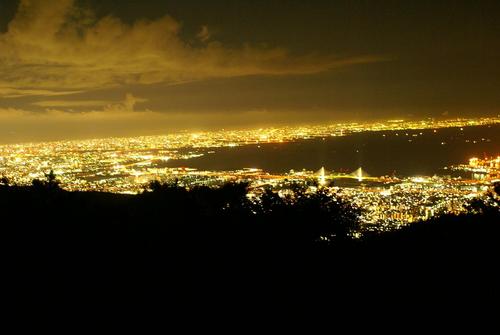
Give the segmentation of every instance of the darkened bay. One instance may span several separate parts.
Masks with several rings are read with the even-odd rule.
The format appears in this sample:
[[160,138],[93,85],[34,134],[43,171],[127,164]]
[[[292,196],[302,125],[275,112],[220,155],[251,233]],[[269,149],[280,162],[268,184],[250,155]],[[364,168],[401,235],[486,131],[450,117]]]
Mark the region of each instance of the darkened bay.
[[350,172],[361,166],[369,175],[378,176],[395,174],[399,176],[422,175],[433,175],[447,165],[467,163],[469,158],[496,155],[500,152],[500,125],[441,129],[412,130],[373,132],[365,132],[342,137],[331,137],[306,140],[289,143],[276,143],[244,146],[231,148],[214,148],[212,153],[197,158],[186,160],[172,160],[167,163],[169,167],[185,166],[202,170],[233,170],[245,168],[259,168],[272,173],[283,173],[293,169],[317,170],[323,166],[328,170]]

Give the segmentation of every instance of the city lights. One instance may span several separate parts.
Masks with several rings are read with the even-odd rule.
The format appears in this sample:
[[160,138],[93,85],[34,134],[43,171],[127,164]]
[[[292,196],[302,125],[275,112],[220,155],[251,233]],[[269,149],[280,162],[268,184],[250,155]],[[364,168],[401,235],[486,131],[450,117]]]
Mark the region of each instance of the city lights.
[[[404,130],[407,135],[411,130],[432,129],[435,134],[439,128],[487,125],[500,123],[500,118],[483,118],[479,119],[458,119],[442,121],[429,120],[419,121],[392,120],[387,122],[367,123],[344,123],[312,126],[263,128],[254,130],[228,130],[192,133],[184,132],[160,136],[149,136],[126,138],[115,138],[8,145],[0,146],[0,175],[19,185],[29,185],[34,178],[43,178],[49,170],[53,170],[61,182],[62,187],[70,191],[98,191],[120,193],[140,193],[151,180],[169,181],[178,180],[187,187],[198,185],[219,185],[226,182],[243,181],[250,183],[250,197],[257,198],[264,187],[284,189],[286,183],[308,184],[311,180],[333,193],[339,193],[364,210],[363,221],[367,224],[380,224],[391,227],[431,217],[440,213],[461,213],[465,202],[471,198],[481,196],[498,176],[500,161],[499,157],[483,160],[473,156],[466,165],[449,166],[450,171],[466,171],[475,172],[472,179],[420,176],[403,178],[370,176],[361,167],[351,173],[342,173],[321,168],[317,172],[303,170],[274,175],[256,168],[247,168],[231,171],[204,171],[189,167],[189,160],[214,153],[213,149],[227,147],[233,148],[253,144],[291,142],[306,139],[345,136],[360,132],[368,132]],[[180,167],[167,167],[166,162],[179,159],[184,160],[188,166]],[[355,183],[342,187],[337,186],[341,181],[350,179]],[[422,136],[422,131],[411,135]]]

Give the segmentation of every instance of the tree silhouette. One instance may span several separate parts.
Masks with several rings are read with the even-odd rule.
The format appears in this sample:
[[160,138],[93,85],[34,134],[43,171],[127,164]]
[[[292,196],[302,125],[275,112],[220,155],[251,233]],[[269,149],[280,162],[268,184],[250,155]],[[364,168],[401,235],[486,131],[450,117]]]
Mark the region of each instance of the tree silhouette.
[[[126,278],[132,274],[169,278],[187,273],[189,278],[225,270],[233,276],[238,266],[245,271],[245,276],[261,268],[266,275],[275,269],[289,268],[292,274],[315,274],[330,271],[342,276],[354,271],[353,275],[364,280],[366,274],[381,274],[404,266],[415,267],[430,279],[436,272],[426,266],[438,257],[436,269],[443,269],[443,259],[455,261],[457,272],[463,273],[465,260],[475,276],[480,264],[486,264],[488,275],[480,278],[491,278],[498,253],[499,220],[498,211],[482,212],[475,215],[446,216],[411,225],[390,233],[384,232],[354,240],[350,237],[359,227],[360,210],[342,198],[341,194],[331,192],[325,188],[316,189],[282,185],[279,193],[276,189],[253,189],[256,198],[247,199],[248,184],[229,184],[218,187],[199,186],[188,189],[176,183],[153,182],[139,195],[129,195],[93,192],[47,192],[59,184],[53,171],[45,179],[33,181],[33,186],[0,187],[0,220],[14,258],[22,277],[30,278],[32,271],[41,272],[47,278],[61,271],[77,274],[88,273],[93,277],[101,276],[105,273],[116,273],[117,278]],[[116,288],[121,296],[134,285]],[[498,200],[498,185],[494,185],[491,197]],[[112,281],[112,287],[121,280]],[[62,281],[50,280],[58,285]],[[329,283],[327,289],[336,288]]]
[[10,180],[6,177],[4,176],[0,178],[0,185],[7,186],[11,185],[10,184]]
[[500,214],[500,182],[495,182],[490,191],[487,192],[484,199],[476,198],[473,199],[466,204],[465,207],[468,212],[473,214],[496,215]]
[[55,189],[59,188],[59,186],[60,182],[57,180],[53,170],[52,170],[47,174],[45,174],[46,180],[47,178],[46,184],[47,182],[47,187],[51,189]]
[[36,190],[40,190],[55,191],[60,190],[60,182],[56,177],[55,173],[51,169],[50,172],[44,174],[46,179],[46,180],[35,179],[32,181],[32,185]]
[[320,241],[326,241],[331,242],[349,239],[352,234],[359,229],[359,217],[362,211],[344,200],[337,195],[329,194],[326,189],[320,188],[313,192],[309,191],[301,185],[291,184],[289,190],[282,195],[270,189],[265,190],[256,206],[255,212],[259,214],[263,220],[267,220],[269,225],[275,228],[274,234],[282,236],[288,235],[288,238],[300,243],[308,243]]
[[493,189],[497,197],[500,197],[500,182],[496,182],[493,187]]
[[179,185],[179,183],[178,179],[176,179],[172,182],[163,183],[157,180],[154,180],[148,183],[143,191],[144,193],[151,192],[162,193],[176,191],[174,190],[186,189]]

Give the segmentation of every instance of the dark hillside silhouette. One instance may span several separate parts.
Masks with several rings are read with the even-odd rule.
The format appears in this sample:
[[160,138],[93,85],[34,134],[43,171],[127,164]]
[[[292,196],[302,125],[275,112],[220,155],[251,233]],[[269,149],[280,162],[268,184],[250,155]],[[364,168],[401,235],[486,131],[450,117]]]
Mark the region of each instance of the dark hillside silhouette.
[[287,197],[281,197],[272,190],[266,190],[259,202],[252,202],[246,197],[248,184],[228,184],[218,188],[196,187],[189,190],[176,184],[151,183],[141,195],[128,195],[88,192],[68,192],[60,188],[53,173],[49,173],[44,181],[34,181],[32,186],[14,186],[4,179],[0,186],[0,207],[3,244],[7,253],[7,274],[15,282],[13,292],[23,298],[51,299],[53,295],[63,293],[71,298],[102,299],[113,301],[157,294],[187,285],[197,292],[213,287],[237,285],[241,290],[244,281],[255,284],[277,281],[320,290],[337,286],[346,288],[345,293],[376,285],[381,291],[411,282],[428,285],[430,289],[450,287],[457,283],[471,283],[478,280],[484,283],[479,289],[498,293],[496,268],[499,252],[499,227],[498,194],[492,192],[487,200],[481,203],[471,203],[471,214],[457,217],[445,216],[423,223],[417,223],[398,231],[353,239],[351,235],[359,229],[359,210],[340,198],[332,197],[321,189],[312,194],[297,186]]

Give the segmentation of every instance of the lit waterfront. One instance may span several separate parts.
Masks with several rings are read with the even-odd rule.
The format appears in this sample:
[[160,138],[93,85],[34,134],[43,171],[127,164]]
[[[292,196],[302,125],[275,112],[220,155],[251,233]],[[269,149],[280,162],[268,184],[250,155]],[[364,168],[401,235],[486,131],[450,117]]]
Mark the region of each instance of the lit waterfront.
[[[189,165],[190,160],[208,156],[217,148],[230,148],[273,143],[290,143],[307,139],[342,137],[364,132],[380,132],[382,136],[386,136],[384,131],[402,131],[393,135],[407,138],[408,143],[424,135],[417,130],[437,131],[443,128],[456,128],[500,124],[500,118],[483,118],[479,119],[469,119],[409,121],[394,120],[374,123],[348,123],[312,126],[269,128],[231,131],[227,130],[193,133],[184,132],[170,135],[21,144],[0,146],[0,176],[6,176],[11,183],[26,185],[36,178],[43,178],[48,171],[53,170],[61,182],[61,186],[67,190],[98,191],[120,193],[139,193],[151,180],[172,181],[177,180],[185,186],[204,185],[215,186],[228,181],[245,181],[250,183],[250,197],[257,196],[262,188],[285,189],[291,183],[326,187],[331,193],[340,194],[364,210],[363,219],[365,223],[390,226],[398,225],[429,218],[440,213],[460,213],[465,203],[472,198],[481,197],[494,180],[498,180],[498,164],[494,159],[485,163],[477,159],[462,165],[460,161],[449,167],[449,171],[470,171],[476,174],[475,178],[462,178],[447,176],[420,177],[402,176],[369,177],[360,170],[352,175],[335,171],[291,171],[284,173],[272,173],[259,169],[242,166],[238,169],[221,171],[196,169]],[[186,167],[170,167],[165,164],[173,160],[180,160],[186,163]],[[464,142],[487,142],[490,138],[464,139]]]

